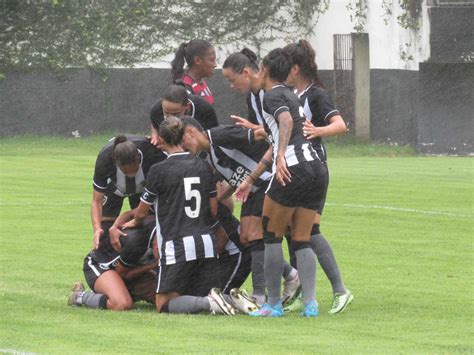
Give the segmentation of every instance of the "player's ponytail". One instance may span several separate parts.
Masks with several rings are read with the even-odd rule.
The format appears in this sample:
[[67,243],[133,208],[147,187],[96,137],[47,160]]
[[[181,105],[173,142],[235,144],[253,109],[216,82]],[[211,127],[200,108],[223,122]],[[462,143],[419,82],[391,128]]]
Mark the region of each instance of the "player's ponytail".
[[194,39],[186,43],[181,43],[176,52],[174,58],[171,63],[172,68],[171,69],[172,80],[174,84],[175,82],[181,78],[184,72],[184,64],[186,63],[188,67],[192,67],[194,63],[194,58],[197,56],[201,58],[205,56],[207,49],[214,47],[211,43],[205,40],[199,39]]
[[180,79],[184,72],[185,56],[185,49],[187,45],[187,43],[181,43],[177,50],[175,54],[175,56],[171,63],[171,67],[172,83],[176,82],[176,80]]
[[258,71],[259,70],[257,58],[256,54],[248,48],[243,48],[240,52],[236,52],[227,57],[223,64],[223,68],[231,68],[233,72],[238,73],[236,74],[241,74],[244,68],[248,67],[254,71]]
[[181,145],[184,134],[184,125],[182,121],[178,118],[173,116],[169,116],[159,125],[159,134],[162,139],[170,146],[176,146]]
[[262,65],[268,70],[268,74],[271,79],[282,83],[286,81],[290,71],[291,67],[291,59],[289,55],[284,51],[280,48],[276,48],[271,51],[266,55],[262,61]]
[[125,135],[119,135],[114,138],[113,155],[113,160],[117,166],[122,166],[129,165],[137,162],[139,158],[138,150],[136,146],[133,142],[129,141]]
[[312,82],[317,86],[324,88],[324,86],[319,78],[318,69],[315,58],[316,56],[315,52],[310,43],[306,40],[301,39],[298,43],[293,43],[288,45],[284,47],[284,51],[288,53],[291,59],[292,65],[297,65],[300,67],[301,73],[304,77]]

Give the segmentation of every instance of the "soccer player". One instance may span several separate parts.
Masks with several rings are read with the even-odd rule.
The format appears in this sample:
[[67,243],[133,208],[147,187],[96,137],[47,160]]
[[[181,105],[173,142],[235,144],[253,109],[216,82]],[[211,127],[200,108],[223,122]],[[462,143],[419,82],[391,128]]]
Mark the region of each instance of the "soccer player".
[[128,197],[131,208],[135,208],[139,202],[140,195],[143,191],[146,174],[152,165],[165,159],[166,157],[163,153],[155,147],[144,137],[118,135],[101,149],[96,161],[93,182],[93,192],[91,212],[91,218],[94,232],[93,245],[94,250],[98,248],[100,239],[104,234],[104,230],[100,224],[105,221],[114,221],[120,213],[124,198]]
[[168,117],[160,124],[159,131],[164,151],[169,155],[166,160],[152,167],[147,177],[145,190],[142,195],[140,203],[134,212],[132,220],[119,227],[125,228],[139,226],[148,214],[149,208],[153,204],[157,221],[157,229],[158,249],[160,253],[160,265],[155,303],[158,312],[182,313],[195,313],[205,311],[230,315],[235,314],[235,310],[225,299],[218,289],[213,288],[216,283],[214,275],[217,265],[216,257],[217,253],[215,237],[211,226],[217,214],[216,179],[209,165],[199,157],[192,156],[189,152],[185,152],[181,145],[184,133],[184,126],[181,120],[175,117]]
[[297,96],[284,84],[291,68],[290,57],[278,47],[273,50],[263,59],[259,74],[262,88],[265,92],[263,103],[264,119],[264,127],[273,144],[273,176],[266,193],[263,209],[263,221],[265,252],[265,279],[269,297],[267,303],[257,311],[250,313],[251,316],[262,317],[278,317],[284,314],[280,297],[280,279],[283,269],[283,254],[281,245],[283,234],[290,225],[292,233],[292,244],[297,260],[297,266],[302,288],[304,307],[302,316],[313,317],[318,316],[318,306],[315,299],[315,256],[310,244],[310,234],[317,208],[317,202],[321,198],[322,188],[327,180],[327,172],[312,146],[303,135],[304,113]]
[[[216,53],[212,44],[205,40],[199,39],[194,39],[186,43],[181,43],[175,54],[175,57],[171,63],[171,71],[173,83],[184,85],[191,93],[204,98],[212,105],[214,104],[214,97],[204,79],[212,76],[213,72],[216,67]],[[185,71],[184,68],[184,63],[188,64]]]
[[[186,128],[183,143],[184,147],[195,154],[202,152],[208,152],[208,161],[224,180],[228,183],[231,193],[248,177],[252,178],[251,171],[257,168],[258,162],[252,158],[252,147],[255,142],[266,139],[267,135],[263,129],[253,130],[237,126],[221,126],[205,131],[196,120],[188,117],[182,118]],[[262,209],[265,190],[271,178],[271,172],[263,171],[253,182],[251,193],[243,204],[241,210],[241,235],[247,235],[248,219],[251,218],[261,223]],[[264,287],[261,294],[255,293],[255,288],[252,296],[259,304],[263,304],[265,300]],[[297,272],[286,262],[283,275],[289,275]],[[241,239],[241,243],[246,243],[246,239]],[[298,288],[299,283],[294,291]]]
[[153,303],[156,287],[156,274],[154,270],[158,266],[156,258],[148,256],[149,244],[155,228],[155,221],[152,219],[145,222],[141,228],[127,230],[127,237],[122,239],[122,249],[120,253],[112,247],[109,232],[113,222],[107,220],[101,224],[105,232],[101,237],[99,247],[90,251],[84,260],[83,272],[91,291],[85,291],[84,287],[81,282],[75,284],[71,295],[68,301],[69,305],[81,306],[119,311],[124,311],[132,308],[134,302],[142,300]]
[[172,116],[179,117],[185,115],[191,116],[201,123],[202,126],[206,129],[218,126],[218,123],[216,113],[212,105],[203,98],[189,93],[187,91],[183,86],[174,84],[169,86],[163,97],[156,102],[151,109],[150,115],[151,123],[151,143],[156,146],[159,145],[159,141],[158,128],[162,121],[168,116]]
[[[264,93],[260,86],[259,69],[256,54],[247,48],[243,48],[240,52],[236,52],[227,57],[223,65],[223,75],[230,83],[232,89],[247,94],[248,120],[237,116],[230,116],[237,121],[237,125],[245,123],[245,127],[257,130],[264,125],[262,105]],[[242,207],[241,222],[242,228],[241,233],[244,243],[248,241],[252,250],[252,273],[253,297],[261,304],[265,302],[265,283],[263,266],[264,262],[264,248],[262,222],[261,218],[265,186],[262,186],[258,193],[248,201],[244,202]],[[300,285],[298,273],[286,263],[283,274],[284,284],[283,300],[288,302],[297,292]],[[268,145],[265,141],[256,141],[250,147],[246,147],[246,154],[256,162],[262,161],[267,167],[271,165],[271,150],[265,159],[264,155],[267,151]],[[253,184],[259,178],[254,178]]]
[[[310,141],[327,170],[327,154],[321,137],[333,136],[343,134],[347,131],[346,125],[339,112],[334,106],[319,79],[317,65],[315,59],[315,52],[308,41],[300,39],[299,43],[291,43],[282,49],[290,55],[292,66],[286,83],[291,85],[298,96],[304,109],[304,113],[307,120],[304,124],[303,133]],[[331,309],[329,311],[330,315],[343,312],[349,303],[354,299],[350,291],[346,289],[342,280],[336,259],[329,243],[320,231],[320,220],[327,194],[328,184],[322,186],[323,190],[312,229],[310,242],[320,264],[331,283],[334,297]]]

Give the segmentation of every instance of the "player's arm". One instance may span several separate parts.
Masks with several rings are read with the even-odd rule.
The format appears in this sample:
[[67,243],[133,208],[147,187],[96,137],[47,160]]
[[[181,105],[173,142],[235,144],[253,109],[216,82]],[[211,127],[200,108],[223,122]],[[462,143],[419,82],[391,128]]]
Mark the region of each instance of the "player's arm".
[[112,247],[119,253],[121,249],[120,236],[127,236],[127,234],[122,230],[124,225],[129,221],[133,219],[134,214],[134,210],[130,210],[122,213],[118,216],[114,223],[109,229],[109,234]]
[[314,126],[311,122],[307,121],[304,122],[303,133],[307,139],[312,139],[318,137],[322,137],[335,136],[341,134],[345,134],[347,131],[347,127],[343,119],[340,115],[335,115],[330,118],[328,126],[318,127]]
[[91,218],[93,229],[94,236],[93,239],[93,248],[96,249],[99,247],[100,238],[104,233],[101,225],[102,217],[102,202],[104,197],[104,193],[99,192],[93,189],[93,194],[91,208]]
[[150,143],[157,147],[160,147],[161,145],[161,140],[159,136],[158,130],[155,128],[153,124],[151,124],[151,130]]
[[231,197],[234,192],[235,191],[233,187],[229,185],[226,181],[222,181],[220,184],[220,188],[218,189],[217,200],[217,201],[225,204],[225,201]]
[[293,119],[289,111],[281,111],[276,117],[279,123],[279,143],[277,148],[276,165],[276,179],[282,186],[286,186],[286,182],[291,182],[291,175],[287,168],[286,163],[285,154],[291,135],[293,127]]
[[258,179],[272,164],[272,146],[270,145],[266,152],[257,165],[257,166],[252,172],[237,188],[235,194],[238,201],[244,202],[246,201],[250,192],[252,186]]
[[159,261],[157,260],[153,260],[153,261],[147,264],[134,267],[130,268],[131,267],[127,267],[120,263],[115,267],[115,271],[125,280],[128,281],[138,277],[147,272],[150,270],[156,269],[159,265]]
[[230,115],[231,119],[233,119],[236,125],[239,126],[250,129],[255,130],[257,130],[264,127],[254,124],[247,119],[236,115]]

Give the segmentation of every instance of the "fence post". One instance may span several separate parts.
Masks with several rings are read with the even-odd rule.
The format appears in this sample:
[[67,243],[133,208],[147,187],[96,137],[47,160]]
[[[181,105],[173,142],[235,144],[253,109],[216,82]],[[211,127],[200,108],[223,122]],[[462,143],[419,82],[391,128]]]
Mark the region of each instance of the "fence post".
[[370,54],[369,37],[367,33],[352,33],[353,55],[353,72],[354,94],[354,115],[355,119],[354,126],[354,132],[355,136],[366,139],[370,139]]

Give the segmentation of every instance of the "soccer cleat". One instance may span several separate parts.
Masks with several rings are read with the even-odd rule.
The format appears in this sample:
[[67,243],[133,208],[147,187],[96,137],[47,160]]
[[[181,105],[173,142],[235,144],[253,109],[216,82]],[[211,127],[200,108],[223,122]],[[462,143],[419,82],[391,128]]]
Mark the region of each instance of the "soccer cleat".
[[227,302],[223,296],[219,288],[212,288],[208,296],[209,301],[210,305],[210,309],[212,314],[222,314],[230,316],[235,316],[235,310],[232,305]]
[[236,309],[243,313],[247,314],[254,311],[258,310],[259,306],[252,298],[248,296],[245,290],[241,290],[237,288],[235,288],[230,291],[230,297],[234,307]]
[[296,276],[292,279],[284,281],[283,286],[284,284],[284,289],[282,299],[282,305],[285,306],[289,304],[300,294],[301,290],[300,280],[298,275],[296,272]]
[[264,304],[266,300],[266,296],[264,295],[259,295],[253,294],[250,296],[255,302],[260,307]]
[[332,306],[328,313],[332,315],[342,313],[346,308],[353,300],[354,296],[352,294],[349,290],[346,290],[346,293],[340,294],[342,293],[335,293],[333,301]]
[[83,282],[77,282],[73,285],[72,290],[68,300],[68,305],[71,306],[78,306],[82,305],[78,302],[78,299],[82,294],[85,290],[84,285],[81,283]]
[[319,314],[318,306],[317,302],[313,300],[304,305],[304,308],[302,313],[301,311],[301,316],[308,317],[317,317]]
[[302,312],[304,308],[304,305],[300,295],[291,303],[287,305],[284,309],[285,312]]
[[281,317],[285,314],[284,313],[281,303],[274,305],[273,306],[266,303],[261,307],[261,308],[255,311],[248,313],[249,316],[256,317]]

